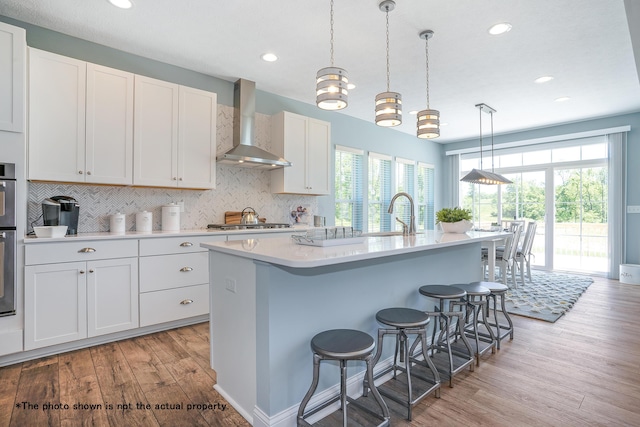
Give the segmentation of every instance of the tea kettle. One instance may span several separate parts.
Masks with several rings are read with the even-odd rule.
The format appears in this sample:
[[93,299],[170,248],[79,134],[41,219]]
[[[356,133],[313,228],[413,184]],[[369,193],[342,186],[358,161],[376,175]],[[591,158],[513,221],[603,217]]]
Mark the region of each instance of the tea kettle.
[[[258,215],[254,209],[250,207],[246,207],[241,213],[241,224],[258,224]],[[246,210],[247,212],[245,213]]]

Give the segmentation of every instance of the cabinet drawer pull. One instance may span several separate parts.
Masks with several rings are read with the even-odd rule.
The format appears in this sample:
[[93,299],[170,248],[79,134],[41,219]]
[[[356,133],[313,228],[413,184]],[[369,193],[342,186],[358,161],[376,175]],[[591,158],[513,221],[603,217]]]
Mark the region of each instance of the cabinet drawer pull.
[[180,272],[188,272],[193,271],[193,268],[191,267],[184,267],[180,269]]
[[85,271],[84,270],[80,270],[79,273],[81,274],[85,274]]
[[191,299],[186,299],[182,301],[179,303],[182,305],[187,305],[193,303],[193,300]]
[[80,253],[92,253],[97,251],[93,248],[87,247],[77,251]]
[[94,271],[95,270],[91,269],[90,268],[89,273],[94,273]]
[[189,247],[193,246],[193,243],[189,242],[184,242],[179,245],[182,247]]

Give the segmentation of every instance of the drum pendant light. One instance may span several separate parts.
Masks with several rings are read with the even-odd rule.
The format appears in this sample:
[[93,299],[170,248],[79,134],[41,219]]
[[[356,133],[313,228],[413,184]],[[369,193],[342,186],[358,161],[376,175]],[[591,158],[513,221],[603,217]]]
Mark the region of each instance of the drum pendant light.
[[390,77],[389,54],[389,12],[395,8],[395,2],[392,0],[385,0],[378,4],[380,10],[386,13],[386,67],[387,91],[377,95],[375,99],[375,123],[380,126],[388,127],[399,126],[402,122],[402,99],[399,93],[390,91]]
[[425,40],[426,66],[426,109],[417,113],[417,138],[430,139],[440,137],[440,132],[439,111],[430,109],[429,96],[429,61],[428,40],[433,36],[434,32],[431,30],[426,30],[418,34],[420,38]]
[[347,86],[348,82],[348,78],[346,70],[334,66],[334,34],[333,25],[334,21],[333,14],[333,9],[334,1],[330,0],[330,56],[331,66],[318,70],[316,78],[316,103],[319,108],[326,110],[339,110],[348,106],[348,91]]
[[[497,111],[484,103],[475,105],[479,109],[480,117],[480,169],[474,169],[462,178],[461,181],[476,184],[492,185],[511,184],[512,182],[503,176],[494,172],[493,161],[494,161],[493,146],[493,114]],[[491,145],[492,167],[490,172],[483,170],[482,145],[482,111],[489,114],[491,118]]]

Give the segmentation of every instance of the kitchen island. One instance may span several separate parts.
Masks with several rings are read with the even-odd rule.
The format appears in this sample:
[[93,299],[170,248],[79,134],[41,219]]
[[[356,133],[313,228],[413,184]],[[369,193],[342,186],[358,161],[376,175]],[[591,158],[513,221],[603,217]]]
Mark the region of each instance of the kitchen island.
[[[482,242],[505,233],[470,232],[463,234],[426,233],[413,236],[367,236],[362,243],[327,247],[303,246],[289,238],[259,239],[202,243],[209,251],[210,281],[210,317],[211,365],[217,374],[216,388],[253,426],[295,426],[298,406],[311,383],[312,371],[312,354],[308,343],[315,334],[328,329],[347,328],[362,330],[376,337],[378,325],[374,317],[378,310],[390,307],[407,307],[433,311],[434,302],[418,294],[421,285],[465,283],[481,279],[481,246]],[[338,366],[327,363],[322,366],[319,387],[309,406],[314,408],[318,396],[337,393],[339,380]],[[360,391],[364,364],[349,364],[349,393]],[[386,361],[391,354],[390,344],[384,349],[389,351],[380,361]]]

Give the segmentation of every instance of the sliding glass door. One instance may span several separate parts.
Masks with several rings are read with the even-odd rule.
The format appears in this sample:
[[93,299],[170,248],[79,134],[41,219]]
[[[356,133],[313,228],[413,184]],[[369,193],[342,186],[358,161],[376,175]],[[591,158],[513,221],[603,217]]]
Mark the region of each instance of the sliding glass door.
[[554,241],[553,264],[554,268],[561,270],[606,272],[608,268],[608,224],[607,213],[608,193],[607,172],[606,167],[556,169],[554,173],[555,194]]

